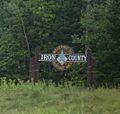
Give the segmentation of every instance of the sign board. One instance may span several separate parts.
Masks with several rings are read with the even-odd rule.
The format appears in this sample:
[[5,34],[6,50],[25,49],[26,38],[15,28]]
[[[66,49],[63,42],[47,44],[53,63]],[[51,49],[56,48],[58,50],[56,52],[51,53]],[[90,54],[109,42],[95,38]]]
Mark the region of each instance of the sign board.
[[35,83],[36,82],[38,81],[40,75],[39,71],[41,67],[40,68],[39,61],[51,62],[55,68],[62,71],[66,70],[71,67],[71,66],[73,63],[82,62],[87,62],[87,85],[88,87],[92,87],[95,86],[96,82],[95,81],[95,73],[94,75],[95,68],[95,64],[96,62],[93,56],[92,55],[92,50],[89,48],[87,49],[85,53],[87,54],[81,54],[77,53],[79,54],[74,53],[73,49],[66,45],[61,45],[57,47],[53,50],[53,52],[49,54],[45,53],[46,54],[41,54],[40,48],[38,46],[35,50],[35,56],[30,59],[30,64],[29,71],[30,81]]
[[39,62],[40,61],[52,62],[53,66],[59,70],[65,70],[71,67],[72,64],[78,62],[86,62],[86,58],[87,58],[85,54],[74,54],[74,53],[73,49],[66,45],[61,45],[57,47],[56,47],[51,54],[40,54]]

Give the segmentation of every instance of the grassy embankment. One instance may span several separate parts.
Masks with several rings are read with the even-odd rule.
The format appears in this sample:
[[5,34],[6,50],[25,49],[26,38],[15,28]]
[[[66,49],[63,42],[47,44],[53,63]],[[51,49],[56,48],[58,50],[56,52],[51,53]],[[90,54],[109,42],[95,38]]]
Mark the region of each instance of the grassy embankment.
[[17,86],[12,83],[8,85],[4,83],[0,87],[0,114],[120,114],[120,91],[115,89],[108,89],[100,88],[92,90],[91,90],[80,88],[68,86],[64,87],[60,86],[61,87],[55,87],[52,83],[49,87],[45,85],[46,84],[39,82],[41,83],[36,84],[35,86],[29,83],[18,85]]

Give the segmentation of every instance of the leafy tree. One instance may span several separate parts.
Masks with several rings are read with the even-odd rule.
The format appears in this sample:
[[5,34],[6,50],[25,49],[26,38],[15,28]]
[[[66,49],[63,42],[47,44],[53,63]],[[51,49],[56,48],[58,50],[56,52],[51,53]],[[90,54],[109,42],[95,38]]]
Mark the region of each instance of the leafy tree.
[[[87,3],[83,0],[1,0],[0,5],[0,75],[11,76],[15,76],[20,75],[24,78],[27,74],[28,70],[28,62],[29,58],[34,56],[34,51],[37,46],[40,46],[42,52],[46,53],[50,53],[57,46],[61,44],[66,44],[71,46],[77,52],[82,52],[85,50],[85,46],[88,46],[92,48],[97,61],[97,69],[96,73],[97,79],[100,83],[119,83],[120,79],[119,78],[120,72],[119,68],[120,68],[119,58],[120,56],[119,52],[120,48],[119,44],[120,44],[119,34],[120,28],[120,2],[117,0],[92,0],[88,11],[85,10]],[[52,79],[57,82],[63,79],[74,80],[73,82],[80,80],[86,80],[85,69],[85,65],[79,64],[75,66],[74,64],[72,68],[65,72],[61,73],[56,70],[48,63],[41,63],[41,77],[39,78]]]
[[0,16],[1,14],[0,23],[1,21],[0,26],[1,24],[0,28],[1,32],[0,30],[0,75],[3,76],[12,76],[16,77],[18,75],[20,76],[25,75],[25,59],[28,54],[27,51],[26,46],[27,48],[25,41],[22,27],[18,11],[18,7],[17,6],[13,1],[5,0],[6,1],[2,1],[1,8]]
[[89,16],[90,17],[86,16],[83,17],[81,22],[83,26],[83,28],[87,28],[87,32],[85,32],[84,36],[79,41],[86,45],[88,45],[93,49],[97,62],[97,70],[96,74],[97,78],[98,81],[104,83],[119,83],[120,80],[117,78],[119,78],[120,70],[119,71],[120,66],[119,59],[118,59],[120,56],[119,51],[118,51],[120,47],[119,44],[120,44],[119,37],[119,33],[118,31],[120,30],[119,26],[120,22],[119,19],[120,15],[119,14],[119,10],[120,6],[119,1],[115,0],[116,1],[111,0],[107,0],[107,1],[100,4],[95,3],[91,9],[91,11]]

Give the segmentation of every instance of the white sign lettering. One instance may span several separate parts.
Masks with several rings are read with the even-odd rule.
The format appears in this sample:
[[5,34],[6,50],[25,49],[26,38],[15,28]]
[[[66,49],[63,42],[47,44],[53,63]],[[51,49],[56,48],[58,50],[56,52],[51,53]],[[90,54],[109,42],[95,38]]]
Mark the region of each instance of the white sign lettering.
[[55,54],[41,54],[39,62],[40,61],[50,61],[48,62],[56,61],[60,62],[61,60],[62,64],[65,62],[86,62],[86,56],[84,55],[74,54],[76,55],[64,55],[63,57]]

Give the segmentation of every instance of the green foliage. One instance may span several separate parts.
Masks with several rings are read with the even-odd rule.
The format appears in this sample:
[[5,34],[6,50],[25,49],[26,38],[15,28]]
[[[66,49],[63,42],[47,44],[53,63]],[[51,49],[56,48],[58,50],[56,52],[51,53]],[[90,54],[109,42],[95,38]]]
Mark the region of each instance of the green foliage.
[[[117,0],[91,0],[91,7],[89,11],[90,15],[86,16],[86,12],[85,8],[87,4],[84,0],[1,0],[0,5],[0,75],[10,77],[17,77],[21,75],[21,78],[27,77],[28,73],[28,64],[29,58],[34,56],[35,47],[40,46],[42,52],[47,53],[52,53],[53,49],[57,46],[61,44],[66,44],[72,47],[75,51],[75,53],[82,52],[84,53],[86,45],[92,48],[95,57],[97,61],[96,77],[99,83],[119,83],[120,79],[119,80],[120,72],[120,62],[119,60],[120,56],[119,52],[120,48],[119,43],[120,45],[120,38],[119,40],[120,35],[119,30],[120,32],[120,2]],[[86,70],[84,65],[78,64],[67,71],[62,73],[56,70],[48,63],[40,63],[41,67],[40,69],[41,75],[41,79],[52,80],[58,83],[64,80],[69,80],[67,81],[75,80],[72,82],[76,83],[80,81],[85,82],[86,80]]]
[[[25,70],[25,65],[23,64],[24,62],[24,58],[26,54],[26,51],[22,50],[21,49],[20,44],[15,40],[11,34],[6,34],[6,35],[1,37],[0,40],[0,56],[1,54],[0,59],[0,69],[1,73],[0,71],[1,76],[7,76],[20,75],[21,72],[22,74],[22,71],[20,70]],[[24,71],[23,72],[24,73]]]
[[16,76],[21,75],[25,75],[25,70],[26,72],[25,65],[25,59],[27,56],[28,55],[25,44],[24,42],[25,42],[21,27],[21,23],[18,12],[18,8],[15,2],[13,1],[3,1],[1,5],[1,9],[0,16],[1,14],[0,25],[1,25],[0,28],[1,32],[0,30],[0,75],[2,76],[6,76],[10,78],[16,78]]
[[107,83],[111,84],[112,83],[120,83],[119,77],[120,75],[120,62],[119,60],[120,56],[119,52],[120,48],[119,32],[118,32],[120,29],[119,24],[120,26],[120,18],[119,11],[118,11],[120,7],[119,1],[115,0],[108,0],[104,2],[103,2],[100,4],[95,3],[91,8],[91,11],[89,16],[84,15],[81,20],[81,23],[86,32],[85,33],[79,41],[80,42],[92,48],[97,61],[97,70],[96,74],[98,82]]

